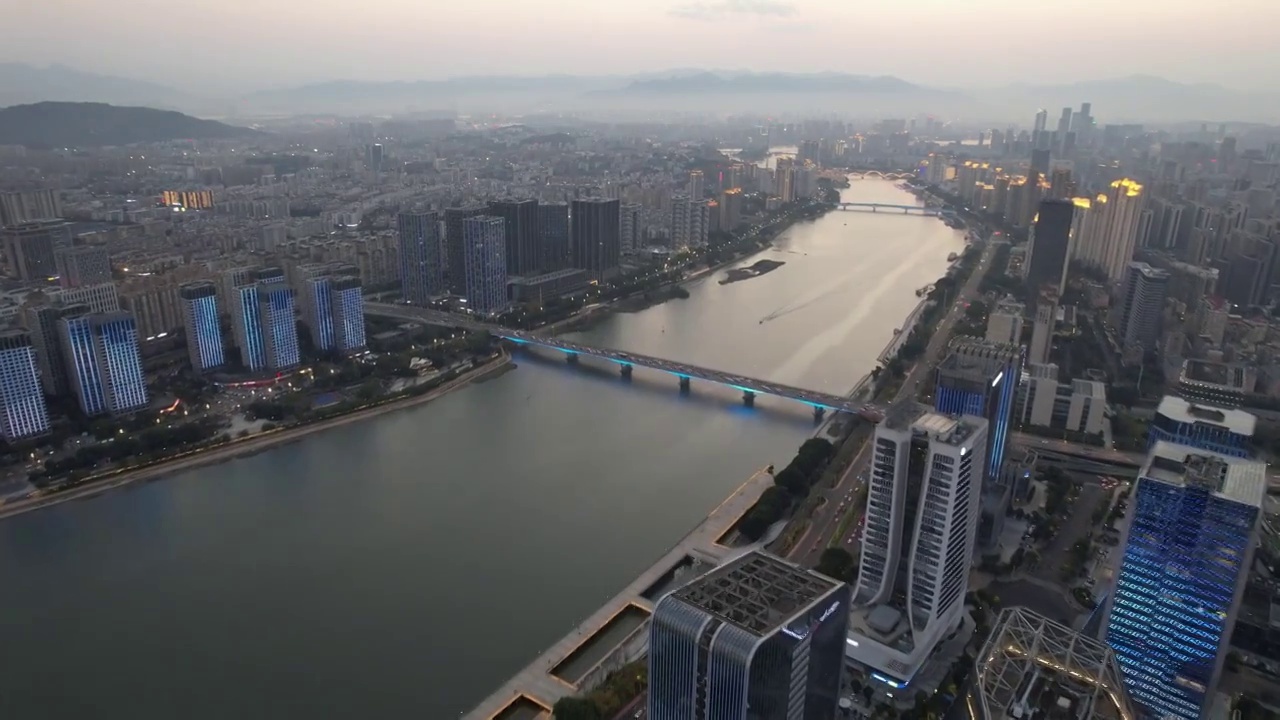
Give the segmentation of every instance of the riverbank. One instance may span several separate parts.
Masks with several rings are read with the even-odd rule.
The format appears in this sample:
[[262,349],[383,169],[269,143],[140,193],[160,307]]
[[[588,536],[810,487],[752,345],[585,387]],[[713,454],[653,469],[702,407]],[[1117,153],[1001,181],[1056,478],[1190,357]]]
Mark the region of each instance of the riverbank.
[[113,470],[96,479],[88,479],[75,488],[53,494],[0,505],[0,520],[27,512],[45,508],[65,502],[90,498],[105,492],[143,481],[148,482],[161,479],[166,475],[250,456],[279,446],[297,441],[309,435],[392,412],[424,404],[475,382],[483,382],[515,368],[510,356],[504,351],[500,356],[449,381],[432,390],[419,395],[391,400],[363,409],[301,426],[272,430],[212,447],[199,449],[143,467]]
[[731,269],[727,272],[726,277],[720,280],[719,284],[724,285],[749,279],[757,278],[774,271],[787,263],[783,261],[764,259],[744,268]]

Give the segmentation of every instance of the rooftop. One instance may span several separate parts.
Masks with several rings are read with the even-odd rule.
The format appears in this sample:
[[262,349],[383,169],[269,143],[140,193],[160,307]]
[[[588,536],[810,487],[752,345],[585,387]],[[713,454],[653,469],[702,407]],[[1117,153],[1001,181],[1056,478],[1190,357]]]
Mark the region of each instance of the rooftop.
[[1209,487],[1215,494],[1233,501],[1261,508],[1267,489],[1267,467],[1264,462],[1226,456],[1161,440],[1153,447],[1139,476],[1181,486],[1195,484]]
[[783,627],[799,613],[839,586],[838,582],[770,555],[756,551],[745,555],[712,571],[674,592],[672,596],[717,618],[761,637],[769,635]]
[[1196,359],[1189,359],[1184,361],[1180,379],[1184,382],[1191,382],[1217,385],[1238,390],[1243,390],[1245,375],[1241,367],[1228,364]]
[[1157,408],[1157,413],[1176,421],[1190,424],[1201,423],[1220,426],[1240,435],[1253,436],[1257,420],[1254,415],[1241,410],[1221,408],[1195,404],[1179,397],[1165,395]]

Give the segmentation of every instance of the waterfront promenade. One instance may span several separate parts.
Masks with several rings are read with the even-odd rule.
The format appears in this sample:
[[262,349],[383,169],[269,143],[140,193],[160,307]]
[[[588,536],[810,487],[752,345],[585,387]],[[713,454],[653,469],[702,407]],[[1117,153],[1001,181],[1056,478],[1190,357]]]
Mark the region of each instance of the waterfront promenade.
[[[551,671],[628,606],[635,606],[650,614],[655,603],[642,595],[689,556],[713,567],[755,546],[732,548],[717,544],[717,540],[745,514],[767,488],[773,485],[773,476],[762,468],[739,487],[686,536],[626,587],[467,714],[465,720],[491,720],[515,699],[524,696],[548,708],[561,698],[581,692],[578,687],[554,675]],[[618,645],[628,644],[634,638],[647,645],[647,641],[635,636],[641,633],[647,635],[648,619]],[[584,677],[595,675],[594,668],[584,673]],[[608,661],[607,652],[598,665]]]

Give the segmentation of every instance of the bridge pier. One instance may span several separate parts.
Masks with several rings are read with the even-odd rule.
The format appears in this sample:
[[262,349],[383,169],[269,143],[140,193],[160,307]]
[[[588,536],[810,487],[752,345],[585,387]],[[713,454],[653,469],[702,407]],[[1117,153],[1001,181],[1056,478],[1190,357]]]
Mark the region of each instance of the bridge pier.
[[754,402],[756,395],[754,392],[748,391],[743,391],[743,404],[749,408],[754,406]]
[[620,364],[620,374],[623,379],[628,380],[632,379],[633,366],[630,364],[623,363],[625,364]]
[[825,408],[816,405],[813,409],[813,413],[815,421],[820,421],[824,419],[825,413]]
[[679,389],[682,394],[688,394],[690,390],[690,378],[686,376],[679,376]]
[[573,352],[567,352],[566,355],[566,361],[568,364],[575,365],[579,363],[579,357],[577,353]]

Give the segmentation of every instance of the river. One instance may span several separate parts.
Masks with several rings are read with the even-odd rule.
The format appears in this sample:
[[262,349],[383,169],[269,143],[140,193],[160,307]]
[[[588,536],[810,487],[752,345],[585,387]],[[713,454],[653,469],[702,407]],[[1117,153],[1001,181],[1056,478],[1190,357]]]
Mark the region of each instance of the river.
[[[611,368],[585,360],[575,369],[556,356],[521,353],[517,370],[425,405],[321,433],[273,451],[0,521],[0,717],[78,718],[89,717],[173,718],[454,717],[469,709],[658,558],[754,470],[768,463],[785,463],[814,426],[808,407],[767,397],[748,410],[735,392],[698,383],[682,398],[672,377],[638,369],[628,384]],[[915,291],[945,272],[947,254],[963,249],[962,235],[932,218],[835,211],[816,221],[795,226],[762,256],[786,261],[786,266],[758,278],[719,286],[720,273],[690,285],[691,297],[608,319],[577,338],[830,392],[846,393],[868,370],[916,301]],[[885,181],[858,180],[843,194],[848,200],[905,203],[914,198]]]

